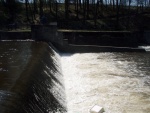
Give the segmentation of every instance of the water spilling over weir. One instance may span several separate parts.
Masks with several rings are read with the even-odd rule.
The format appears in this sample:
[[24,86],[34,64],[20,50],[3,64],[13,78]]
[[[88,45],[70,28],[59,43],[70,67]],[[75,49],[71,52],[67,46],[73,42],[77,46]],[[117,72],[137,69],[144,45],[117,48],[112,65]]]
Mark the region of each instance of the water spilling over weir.
[[0,100],[0,112],[3,113],[66,113],[64,112],[73,113],[88,113],[91,108],[96,104],[97,104],[103,107],[106,113],[149,113],[150,109],[150,70],[149,72],[150,64],[150,53],[128,52],[110,52],[88,53],[60,53],[47,43],[43,42],[27,41],[1,41],[0,44]]
[[[112,37],[107,35],[107,32],[97,32],[101,36],[94,37],[94,41],[93,44],[101,42],[100,45],[85,45],[87,44],[91,44],[91,40],[95,34],[93,31],[88,38],[88,32],[83,33],[69,32],[58,32],[56,26],[39,26],[33,26],[32,33],[27,33],[22,32],[11,37],[15,33],[9,33],[5,32],[0,34],[0,40],[4,40],[7,39],[7,41],[0,41],[0,113],[76,113],[88,113],[91,108],[96,104],[102,106],[106,113],[149,113],[150,109],[150,53],[145,51],[149,51],[149,47],[142,47],[138,48],[136,38],[131,39],[126,34],[123,41],[120,35],[116,38],[116,36]],[[31,40],[17,41],[8,41],[8,39],[15,40],[28,38],[29,34],[35,41]],[[112,32],[112,35],[118,33],[119,32]],[[113,39],[113,46],[107,46],[112,44]],[[131,46],[135,43],[134,47]],[[127,38],[128,40],[124,42]],[[52,43],[45,43],[50,42]]]
[[64,88],[63,79],[61,71],[60,61],[60,57],[48,44],[43,42],[23,41],[22,42],[18,41],[7,41],[5,42],[0,42],[0,97],[0,113],[53,113],[60,112],[62,113],[66,112],[65,92]]

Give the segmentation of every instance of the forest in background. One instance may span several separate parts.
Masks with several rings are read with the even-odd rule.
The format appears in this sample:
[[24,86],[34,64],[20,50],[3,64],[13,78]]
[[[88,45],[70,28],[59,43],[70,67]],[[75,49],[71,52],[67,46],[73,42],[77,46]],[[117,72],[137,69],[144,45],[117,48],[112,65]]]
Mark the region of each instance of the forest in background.
[[[28,0],[23,1],[25,2],[21,2],[18,0],[0,0],[0,29],[6,29],[10,25],[15,25],[19,29],[29,29],[31,24],[48,24],[51,22],[57,22],[58,24],[58,28],[61,29],[70,29],[83,30],[81,29],[88,30],[134,30],[132,31],[139,30],[150,30],[150,0],[138,0],[134,1],[134,6],[132,0],[65,0],[62,4],[62,1],[58,0],[59,1],[53,0],[32,0],[32,2]],[[46,17],[45,22],[42,22],[43,17]]]

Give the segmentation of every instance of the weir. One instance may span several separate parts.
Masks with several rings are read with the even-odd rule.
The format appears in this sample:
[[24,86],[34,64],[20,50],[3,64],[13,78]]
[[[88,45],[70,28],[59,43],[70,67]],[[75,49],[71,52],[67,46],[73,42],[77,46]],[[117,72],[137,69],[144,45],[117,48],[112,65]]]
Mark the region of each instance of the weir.
[[[90,45],[91,37],[95,32],[89,33],[85,31],[80,31],[70,32],[56,29],[58,28],[54,25],[50,26],[43,26],[32,26],[32,33],[26,32],[26,35],[15,35],[12,39],[10,33],[0,33],[0,84],[0,112],[5,113],[66,113],[64,112],[72,113],[88,113],[91,108],[96,104],[102,106],[106,113],[135,113],[139,112],[148,113],[149,109],[149,105],[150,89],[149,91],[150,81],[149,73],[150,64],[149,53],[145,52],[145,49],[137,47],[137,38],[131,41],[130,38],[125,36],[131,36],[130,32],[125,32],[125,34],[117,34],[117,40],[119,37],[119,44],[127,38],[128,40],[124,45],[112,45],[117,43],[115,42],[111,45],[106,45],[109,43],[102,43],[113,38],[110,35],[116,36],[116,32],[109,32],[107,35],[106,32],[99,32],[95,38],[97,40]],[[102,39],[101,44],[96,42]],[[130,47],[126,45],[129,40]],[[85,42],[85,41],[87,36],[89,41]],[[130,45],[136,41],[136,45]],[[23,37],[24,36],[23,40],[17,40]],[[120,36],[124,36],[122,41]]]
[[8,41],[4,42],[0,42],[0,54],[1,52],[0,59],[0,112],[3,113],[54,113],[59,112],[63,113],[66,112],[65,87],[64,89],[64,86],[62,72],[61,73],[60,57],[47,43],[41,42],[25,41],[19,42],[21,41]]

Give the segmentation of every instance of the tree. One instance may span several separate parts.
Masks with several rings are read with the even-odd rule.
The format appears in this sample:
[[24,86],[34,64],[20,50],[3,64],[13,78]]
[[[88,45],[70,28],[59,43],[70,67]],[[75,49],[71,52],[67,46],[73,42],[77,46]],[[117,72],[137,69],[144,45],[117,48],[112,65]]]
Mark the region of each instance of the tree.
[[83,0],[83,20],[85,24],[86,16],[86,0]]
[[10,17],[9,21],[12,22],[14,22],[17,8],[16,5],[16,1],[14,0],[6,0],[6,6],[8,10]]
[[115,8],[115,1],[113,0],[113,11]]
[[89,0],[87,0],[87,15],[86,15],[88,19],[89,17]]
[[76,0],[75,3],[76,16],[78,18],[79,5],[79,0]]
[[79,4],[81,10],[82,9],[81,0],[79,0]]
[[127,28],[129,28],[130,18],[130,12],[131,0],[127,1],[129,2],[128,9],[128,15],[127,24]]
[[69,0],[65,0],[65,18],[68,19],[69,11]]
[[48,0],[49,8],[50,12],[52,12],[52,0]]
[[116,0],[116,6],[117,10],[116,21],[116,29],[118,29],[119,25],[119,0]]
[[[30,22],[30,17],[31,17],[33,23],[33,20],[34,14],[30,5],[29,0],[25,0],[26,13],[27,21]],[[30,16],[29,16],[29,15],[30,15]]]
[[97,22],[97,14],[99,3],[99,1],[97,1],[97,4],[95,5],[95,9],[94,22],[96,28]]
[[56,6],[55,11],[56,9],[55,13],[56,11],[56,20],[58,16],[58,5],[57,0],[55,2],[56,5],[55,8]]
[[43,0],[39,0],[39,5],[40,13],[40,17],[44,16],[43,15]]
[[26,11],[26,15],[27,21],[30,21],[29,17],[29,13],[28,4],[28,0],[25,0]]
[[34,11],[33,10],[34,14],[38,13],[37,2],[37,0],[33,0],[34,9],[33,7]]

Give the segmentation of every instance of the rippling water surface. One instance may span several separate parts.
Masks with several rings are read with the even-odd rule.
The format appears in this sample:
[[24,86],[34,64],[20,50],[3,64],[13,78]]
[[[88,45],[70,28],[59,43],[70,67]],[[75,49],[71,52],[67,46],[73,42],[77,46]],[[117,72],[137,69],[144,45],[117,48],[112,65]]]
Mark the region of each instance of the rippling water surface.
[[103,107],[106,113],[150,113],[150,53],[84,53],[82,54],[62,54],[61,60],[62,64],[66,90],[67,99],[68,113],[87,113],[95,104],[99,105]]

